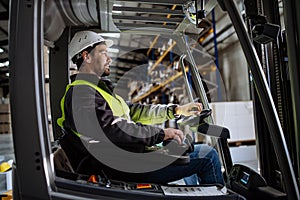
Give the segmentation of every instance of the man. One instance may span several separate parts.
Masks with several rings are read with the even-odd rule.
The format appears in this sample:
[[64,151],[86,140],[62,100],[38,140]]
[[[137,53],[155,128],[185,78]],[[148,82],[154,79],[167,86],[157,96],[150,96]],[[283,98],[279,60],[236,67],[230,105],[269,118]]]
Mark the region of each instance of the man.
[[126,104],[124,100],[113,92],[110,81],[102,77],[109,74],[109,66],[111,59],[107,53],[107,48],[112,45],[112,41],[103,39],[99,34],[91,31],[82,31],[76,33],[69,45],[69,55],[78,68],[79,73],[71,77],[72,83],[67,86],[66,92],[61,102],[62,116],[57,122],[65,131],[65,136],[61,139],[61,143],[69,158],[72,165],[78,173],[91,174],[100,174],[104,172],[109,178],[128,181],[162,183],[166,183],[186,177],[197,175],[201,184],[207,184],[216,183],[224,185],[219,158],[215,149],[205,144],[195,145],[194,152],[190,153],[190,162],[186,165],[174,165],[163,159],[158,162],[153,161],[151,155],[144,152],[146,148],[173,138],[179,145],[183,143],[184,137],[182,130],[171,128],[163,129],[149,125],[163,122],[181,115],[198,115],[202,109],[202,103],[191,103],[184,105],[154,105]]

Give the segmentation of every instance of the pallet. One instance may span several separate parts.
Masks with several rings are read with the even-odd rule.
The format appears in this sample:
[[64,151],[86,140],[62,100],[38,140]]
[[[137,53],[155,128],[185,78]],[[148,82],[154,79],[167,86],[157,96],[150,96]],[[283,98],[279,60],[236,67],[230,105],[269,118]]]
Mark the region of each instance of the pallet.
[[246,140],[232,141],[228,141],[229,148],[230,147],[236,147],[243,146],[256,145],[256,140],[254,139],[249,139],[251,140]]

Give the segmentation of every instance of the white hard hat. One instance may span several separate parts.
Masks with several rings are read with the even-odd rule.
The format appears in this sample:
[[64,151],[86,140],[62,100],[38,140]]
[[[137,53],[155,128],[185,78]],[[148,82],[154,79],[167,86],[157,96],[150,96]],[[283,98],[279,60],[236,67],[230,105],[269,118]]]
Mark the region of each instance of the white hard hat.
[[97,43],[104,42],[105,42],[107,47],[109,47],[113,45],[113,41],[111,40],[106,40],[97,33],[96,33],[92,31],[82,31],[75,33],[75,34],[68,46],[68,53],[70,58],[72,58],[77,54],[88,47],[92,46]]

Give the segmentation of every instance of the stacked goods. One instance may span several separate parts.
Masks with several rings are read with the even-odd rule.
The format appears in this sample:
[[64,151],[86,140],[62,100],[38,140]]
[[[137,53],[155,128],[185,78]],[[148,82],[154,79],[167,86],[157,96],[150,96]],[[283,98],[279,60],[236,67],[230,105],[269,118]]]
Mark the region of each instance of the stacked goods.
[[0,104],[0,134],[6,134],[11,133],[11,128],[10,111],[10,105],[8,104]]

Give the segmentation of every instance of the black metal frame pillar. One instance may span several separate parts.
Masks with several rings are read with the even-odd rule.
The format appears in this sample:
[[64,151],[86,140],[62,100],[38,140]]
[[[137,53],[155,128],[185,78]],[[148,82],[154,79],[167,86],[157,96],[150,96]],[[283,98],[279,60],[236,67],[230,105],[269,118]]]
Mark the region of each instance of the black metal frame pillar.
[[[299,11],[300,7],[300,0],[283,0],[284,12],[284,16],[286,29],[288,57],[288,63],[290,75],[291,83],[292,105],[294,125],[294,130],[295,148],[296,156],[297,160],[295,161],[296,167],[298,171],[298,176],[300,173],[300,122],[299,124],[300,118],[300,109],[299,105],[300,101],[300,67],[299,69],[300,63],[300,15]],[[299,177],[298,178],[298,184],[300,184]]]
[[261,102],[264,114],[266,118],[267,124],[271,133],[271,139],[274,146],[275,151],[280,168],[282,172],[288,199],[292,200],[296,199],[300,199],[298,187],[293,169],[284,136],[278,116],[272,97],[259,60],[258,56],[246,30],[245,25],[237,7],[233,0],[218,0],[223,9],[227,11],[231,19],[236,31],[238,37],[252,73],[255,86],[256,90],[258,93],[260,102]]
[[58,125],[56,121],[61,115],[60,101],[65,92],[65,87],[69,82],[69,72],[68,51],[69,31],[69,29],[65,29],[62,35],[59,39],[55,44],[55,47],[50,49],[49,68],[49,74],[50,94],[51,109],[52,123],[54,139],[57,139],[61,133],[61,129]]
[[43,69],[43,1],[37,0],[30,0],[24,1],[12,0],[10,8],[10,22],[9,49],[10,69],[11,113],[13,136],[13,140],[16,160],[14,171],[16,173],[18,182],[14,182],[13,192],[21,196],[23,200],[44,199],[50,199],[49,194],[51,187],[50,183],[54,178],[51,168],[50,160],[50,151],[48,123],[46,110],[45,89],[45,79]]

